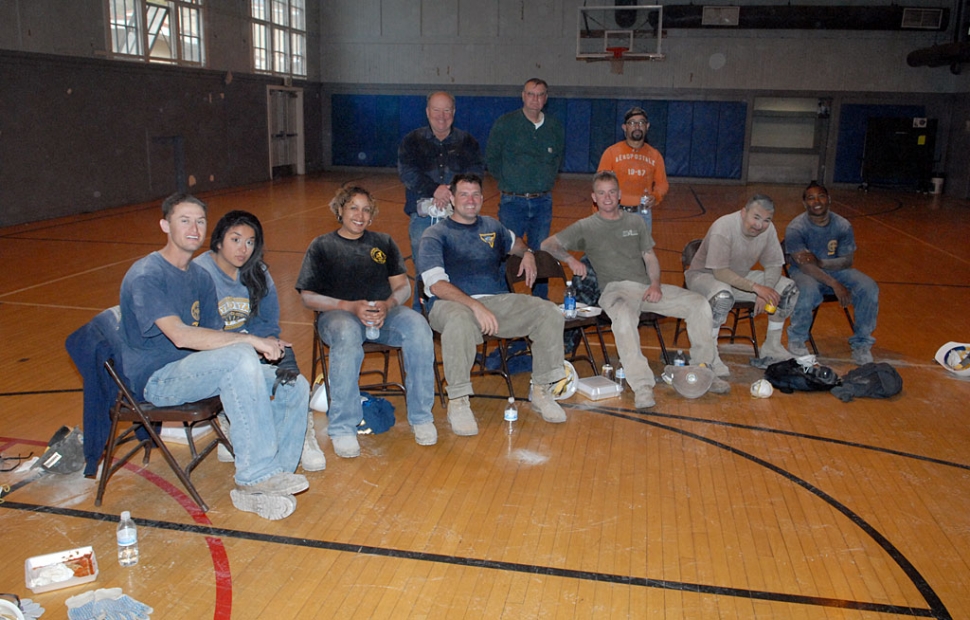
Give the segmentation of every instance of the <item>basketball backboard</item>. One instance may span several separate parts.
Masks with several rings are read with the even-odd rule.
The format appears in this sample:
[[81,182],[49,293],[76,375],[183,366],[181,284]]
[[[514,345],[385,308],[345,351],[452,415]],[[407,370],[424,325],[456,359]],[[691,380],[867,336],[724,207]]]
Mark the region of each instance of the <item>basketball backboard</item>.
[[664,60],[661,45],[662,37],[663,7],[659,5],[640,5],[638,6],[579,6],[577,36],[577,59],[589,61],[611,60],[619,56],[624,60]]

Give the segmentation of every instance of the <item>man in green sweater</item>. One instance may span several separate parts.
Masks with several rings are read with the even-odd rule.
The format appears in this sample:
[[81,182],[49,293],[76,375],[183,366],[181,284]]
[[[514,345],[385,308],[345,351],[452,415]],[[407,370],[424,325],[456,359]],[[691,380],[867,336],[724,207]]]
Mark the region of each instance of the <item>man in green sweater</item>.
[[[548,85],[543,79],[531,78],[525,84],[522,92],[523,108],[506,114],[497,119],[491,130],[486,151],[486,159],[489,172],[497,179],[501,196],[498,215],[503,224],[526,242],[531,249],[538,250],[542,241],[549,235],[552,216],[552,189],[563,160],[565,136],[562,124],[556,119],[543,113],[548,97]],[[548,293],[547,283],[537,283],[533,288],[533,295],[546,298]]]

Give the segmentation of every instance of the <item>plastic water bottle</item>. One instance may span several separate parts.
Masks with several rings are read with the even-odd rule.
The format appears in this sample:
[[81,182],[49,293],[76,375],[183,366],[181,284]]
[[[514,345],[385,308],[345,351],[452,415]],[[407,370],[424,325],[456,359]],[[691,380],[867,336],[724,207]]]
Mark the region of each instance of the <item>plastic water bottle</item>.
[[645,191],[640,200],[639,207],[639,213],[646,223],[652,234],[652,207],[655,203],[655,199],[649,192]]
[[137,538],[137,528],[128,511],[123,511],[118,524],[116,533],[117,533],[118,556],[119,564],[123,567],[128,567],[136,565],[139,559],[139,552]]
[[687,366],[687,359],[683,351],[684,350],[678,350],[673,359],[673,366]]
[[[371,340],[375,340],[379,337],[380,333],[380,329],[374,325],[368,321],[365,334],[367,339]],[[368,305],[371,307],[376,307],[376,302],[371,300]]]
[[567,319],[574,319],[577,315],[574,279],[570,279],[567,284],[565,292],[563,307],[564,311],[564,317]]
[[514,397],[509,397],[507,405],[504,412],[504,420],[506,421],[508,429],[508,434],[511,435],[514,430],[514,424],[518,418],[518,412]]
[[624,369],[621,367],[616,370],[615,375],[615,379],[620,388],[620,393],[624,392],[626,388],[626,382],[625,373]]

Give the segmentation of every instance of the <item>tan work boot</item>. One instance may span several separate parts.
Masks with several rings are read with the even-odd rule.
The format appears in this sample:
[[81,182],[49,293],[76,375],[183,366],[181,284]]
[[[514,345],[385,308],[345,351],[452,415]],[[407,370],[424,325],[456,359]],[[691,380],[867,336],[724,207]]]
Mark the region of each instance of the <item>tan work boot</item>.
[[468,396],[464,396],[448,400],[447,418],[455,434],[461,436],[472,436],[478,434],[478,427],[473,413],[470,407],[470,400]]
[[635,389],[635,407],[638,409],[649,409],[657,405],[653,393],[653,388],[649,387],[647,387],[640,389]]
[[555,399],[552,393],[552,389],[550,385],[533,385],[531,405],[533,409],[546,421],[552,423],[562,423],[566,421],[566,415],[564,411]]
[[305,471],[323,471],[326,467],[326,459],[324,454],[318,443],[315,433],[314,424],[314,411],[309,409],[307,419],[307,424],[302,454],[300,463]]

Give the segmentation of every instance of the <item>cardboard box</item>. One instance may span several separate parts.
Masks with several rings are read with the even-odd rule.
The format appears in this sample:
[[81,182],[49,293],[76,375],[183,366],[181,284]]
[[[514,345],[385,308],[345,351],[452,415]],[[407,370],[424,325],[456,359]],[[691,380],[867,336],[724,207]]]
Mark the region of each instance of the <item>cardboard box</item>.
[[[99,571],[96,556],[91,546],[73,549],[29,558],[25,561],[25,579],[26,587],[36,594],[83,584],[96,580]],[[70,573],[74,576],[63,578]]]
[[621,387],[616,383],[602,376],[597,375],[591,377],[578,379],[578,392],[588,399],[593,400],[599,400],[618,396],[621,392]]

